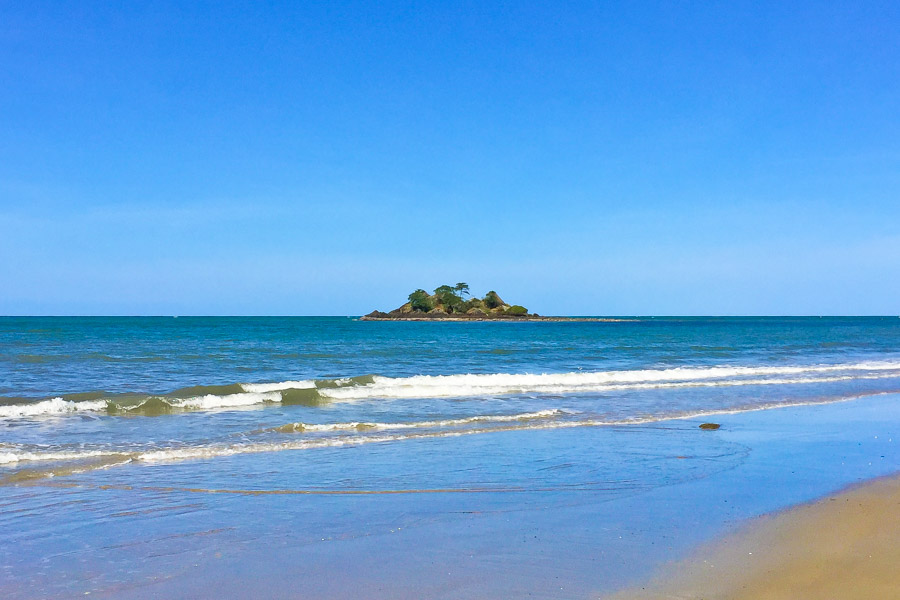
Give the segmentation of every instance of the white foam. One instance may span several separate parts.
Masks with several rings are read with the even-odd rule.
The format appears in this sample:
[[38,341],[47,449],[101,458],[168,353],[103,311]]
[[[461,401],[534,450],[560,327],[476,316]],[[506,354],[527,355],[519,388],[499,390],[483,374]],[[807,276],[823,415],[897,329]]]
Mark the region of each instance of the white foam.
[[408,440],[454,437],[492,433],[532,430],[564,429],[586,427],[629,426],[722,415],[836,402],[841,400],[758,405],[731,409],[700,411],[617,420],[600,420],[596,419],[527,421],[505,424],[501,426],[439,431],[413,432],[389,434],[310,438],[297,441],[249,443],[228,445],[211,445],[159,450],[140,453],[135,456],[135,460],[154,463],[198,459],[210,459],[238,455],[287,451],[393,442]]
[[[108,400],[99,400],[75,402],[57,398],[33,403],[0,406],[0,419],[8,419],[27,418],[69,414],[77,412],[89,412],[106,411],[109,405]],[[269,403],[279,403],[281,399],[280,392],[252,393],[248,392],[223,395],[211,394],[181,399],[163,398],[165,402],[174,408],[186,410],[208,410],[245,407]],[[122,406],[117,409],[129,412],[140,411],[149,399],[133,406]]]
[[[373,424],[386,429],[399,429],[436,427],[485,422],[497,422],[498,426],[445,430],[307,438],[281,442],[252,442],[233,444],[213,444],[149,450],[142,452],[88,451],[69,452],[10,450],[11,446],[0,446],[0,464],[28,460],[54,460],[75,459],[102,455],[121,456],[124,461],[115,464],[123,464],[132,460],[150,463],[159,463],[197,459],[211,459],[238,455],[393,442],[408,440],[451,437],[515,431],[561,429],[584,427],[629,426],[759,411],[840,402],[851,398],[837,398],[824,400],[775,403],[730,408],[681,412],[615,420],[583,419],[556,419],[552,417],[571,414],[566,411],[554,409],[509,415],[479,416],[450,420]],[[359,423],[322,424],[320,431],[356,428]]]
[[48,461],[77,460],[91,457],[124,454],[120,452],[115,452],[95,450],[65,451],[44,451],[22,450],[14,450],[0,452],[0,464],[7,464],[30,461]]
[[199,446],[143,452],[135,456],[135,460],[146,462],[166,462],[193,459],[217,458],[243,454],[249,454],[331,447],[352,446],[374,443],[380,443],[410,439],[442,437],[452,437],[458,435],[484,432],[484,430],[465,430],[460,431],[425,433],[320,438],[280,443],[248,443],[244,444]]
[[[489,374],[425,375],[397,378],[374,376],[371,384],[349,385],[350,379],[336,381],[338,386],[317,389],[322,397],[334,400],[360,400],[380,398],[415,398],[472,397],[528,393],[561,394],[631,389],[670,388],[700,386],[723,386],[822,383],[854,379],[872,379],[900,377],[900,362],[883,361],[825,365],[748,367],[744,366],[684,367],[659,369],[527,374]],[[316,383],[310,379],[272,383],[242,384],[243,393],[220,395],[211,394],[183,399],[163,398],[173,407],[188,410],[207,410],[244,407],[282,402],[281,392],[290,389],[316,389]],[[54,398],[33,403],[0,406],[0,419],[25,418],[90,411],[106,411],[108,402],[104,400],[75,402]],[[122,409],[133,411],[141,406]]]
[[[325,397],[337,400],[357,400],[373,398],[416,398],[461,397],[526,393],[544,393],[557,394],[612,390],[707,386],[762,385],[829,382],[850,379],[865,379],[895,377],[900,376],[900,363],[858,363],[860,364],[795,367],[724,367],[592,372],[578,372],[543,374],[470,374],[392,378],[376,376],[371,384],[353,387],[320,389],[319,393]],[[869,371],[869,375],[857,373],[864,370]],[[829,376],[821,376],[827,373],[835,373]]]
[[0,406],[0,418],[24,418],[47,415],[61,415],[75,412],[94,411],[105,411],[108,403],[104,400],[73,402],[58,397],[29,404],[19,404]]
[[545,419],[569,413],[559,409],[550,409],[533,412],[504,415],[483,415],[454,419],[407,422],[384,423],[378,422],[352,422],[321,424],[293,423],[294,431],[316,432],[366,430],[397,430],[421,428],[433,428],[461,426],[478,423],[499,422],[497,423]]
[[276,403],[281,401],[281,395],[277,392],[266,392],[262,393],[250,392],[221,395],[211,394],[179,400],[166,400],[170,405],[176,408],[195,410],[206,410],[249,406],[267,403]]
[[[334,380],[338,387],[326,387],[318,390],[322,396],[333,399],[393,398],[471,396],[516,393],[541,392],[560,393],[608,389],[621,389],[625,385],[641,386],[652,383],[672,384],[682,382],[689,384],[708,381],[723,381],[722,385],[742,384],[746,379],[750,383],[795,383],[800,381],[780,379],[764,380],[768,376],[802,376],[802,381],[819,382],[832,380],[812,378],[817,374],[848,372],[847,378],[853,378],[855,372],[864,371],[876,372],[889,371],[884,377],[900,376],[900,362],[876,361],[870,362],[822,365],[774,366],[751,367],[745,366],[681,367],[674,368],[585,372],[508,374],[504,373],[484,374],[422,375],[397,378],[374,376],[372,383],[349,387],[350,379]],[[271,383],[241,384],[247,392],[265,392],[317,388],[314,380],[299,380]]]

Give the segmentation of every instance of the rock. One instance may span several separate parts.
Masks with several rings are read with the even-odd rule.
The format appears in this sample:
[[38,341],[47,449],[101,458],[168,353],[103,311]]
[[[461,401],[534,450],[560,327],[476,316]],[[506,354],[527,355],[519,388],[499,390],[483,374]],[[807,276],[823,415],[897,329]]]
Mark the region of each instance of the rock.
[[426,314],[433,315],[447,315],[448,313],[441,307],[437,307],[427,312],[429,313]]
[[407,302],[396,310],[398,312],[402,314],[404,314],[413,312],[413,307],[412,309],[411,303]]
[[375,310],[364,316],[364,317],[369,319],[388,318],[389,316],[388,314],[381,311]]
[[474,316],[482,317],[483,316],[487,316],[485,312],[479,308],[470,308],[466,313],[467,315]]
[[704,423],[700,425],[699,424],[699,428],[703,430],[716,430],[720,428],[720,424],[714,423]]

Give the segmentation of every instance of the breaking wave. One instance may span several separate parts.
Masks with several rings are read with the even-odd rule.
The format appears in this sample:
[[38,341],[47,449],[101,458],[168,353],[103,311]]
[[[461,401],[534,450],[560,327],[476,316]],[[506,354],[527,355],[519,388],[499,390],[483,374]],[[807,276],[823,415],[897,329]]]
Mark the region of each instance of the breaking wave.
[[[181,445],[134,448],[86,448],[72,449],[0,444],[0,466],[18,468],[0,479],[0,483],[12,484],[42,478],[75,474],[131,463],[160,463],[219,458],[240,455],[339,447],[530,430],[565,429],[584,427],[629,427],[654,424],[662,422],[704,418],[783,408],[840,402],[848,396],[810,401],[778,402],[719,409],[686,411],[627,418],[600,418],[559,409],[551,409],[526,413],[495,415],[478,415],[465,418],[389,423],[368,423],[352,422],[317,424],[295,423],[249,432],[241,442],[229,443],[223,441]],[[32,463],[51,463],[47,466],[31,467]]]
[[442,428],[460,426],[481,423],[501,423],[519,421],[529,421],[553,417],[569,413],[560,409],[550,409],[528,413],[505,415],[475,416],[464,418],[411,422],[382,423],[378,422],[355,422],[324,424],[292,423],[274,428],[269,430],[283,433],[304,432],[353,431],[414,429],[414,428]]
[[854,380],[900,378],[900,362],[883,361],[825,365],[678,367],[678,368],[530,374],[478,374],[424,375],[394,378],[374,375],[335,379],[298,380],[270,383],[251,383],[191,387],[160,395],[90,393],[55,397],[43,400],[8,399],[0,405],[0,419],[16,419],[103,412],[116,415],[155,415],[186,411],[234,409],[272,404],[318,405],[325,402],[415,398],[471,398],[519,394],[560,394],[599,393],[618,390],[821,383]]

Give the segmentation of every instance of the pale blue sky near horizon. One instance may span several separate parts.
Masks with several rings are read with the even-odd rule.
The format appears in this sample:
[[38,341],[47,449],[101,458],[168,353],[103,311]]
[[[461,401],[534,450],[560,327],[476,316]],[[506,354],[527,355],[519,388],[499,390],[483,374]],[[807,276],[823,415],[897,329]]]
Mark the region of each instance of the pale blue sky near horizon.
[[900,4],[893,2],[492,2],[273,2],[58,2],[0,3],[0,314],[357,314],[396,307],[413,288],[465,281],[479,294],[491,289],[542,314],[812,314],[900,314]]

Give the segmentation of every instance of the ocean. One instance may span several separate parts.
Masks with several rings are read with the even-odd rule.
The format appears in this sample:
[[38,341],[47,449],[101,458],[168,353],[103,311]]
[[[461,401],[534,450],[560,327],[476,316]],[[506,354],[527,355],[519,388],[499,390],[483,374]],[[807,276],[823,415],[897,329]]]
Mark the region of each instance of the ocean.
[[[230,582],[224,596],[350,597],[369,585],[358,597],[416,597],[436,576],[404,588],[377,559],[380,552],[406,563],[408,581],[450,569],[465,585],[429,591],[431,597],[479,597],[477,591],[509,592],[496,575],[513,565],[535,596],[555,597],[552,587],[525,576],[550,549],[577,562],[623,521],[604,521],[595,510],[602,502],[634,515],[642,499],[675,492],[680,485],[708,481],[747,462],[757,446],[728,431],[699,431],[700,422],[739,423],[741,414],[806,416],[803,408],[883,396],[877,415],[892,411],[900,385],[900,320],[896,317],[712,318],[624,317],[619,322],[364,322],[352,317],[0,317],[0,590],[8,597],[136,597],[197,593],[196,581]],[[523,539],[563,514],[594,522],[595,536],[567,534],[546,547]],[[772,489],[774,507],[854,478],[837,470],[791,490]],[[893,453],[847,450],[845,460],[864,462],[881,455],[877,475],[895,468]],[[613,562],[576,593],[622,583]],[[273,569],[270,553],[304,559]],[[246,574],[269,581],[263,588],[247,587]],[[854,439],[837,437],[831,448],[849,449]],[[490,559],[462,568],[466,553]],[[766,507],[755,503],[729,519],[756,513]],[[286,592],[287,579],[314,595]],[[306,588],[296,580],[329,576]],[[560,557],[555,577],[567,574]]]

